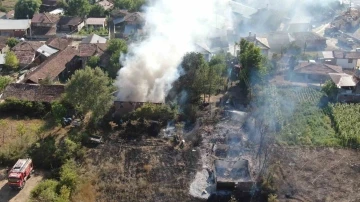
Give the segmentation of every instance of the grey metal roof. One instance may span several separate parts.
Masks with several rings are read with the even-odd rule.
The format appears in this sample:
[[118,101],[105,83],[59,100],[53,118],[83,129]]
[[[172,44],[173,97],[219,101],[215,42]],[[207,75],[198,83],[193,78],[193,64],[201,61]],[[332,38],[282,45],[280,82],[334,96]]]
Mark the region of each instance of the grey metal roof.
[[237,13],[241,15],[245,18],[249,18],[259,10],[251,7],[241,3],[233,1],[229,1],[229,4],[231,8],[234,13]]
[[98,35],[94,34],[91,35],[85,38],[80,42],[82,43],[106,43],[107,39]]
[[16,20],[4,19],[0,19],[0,30],[24,30],[29,28],[31,23],[31,20],[27,19],[23,20]]
[[46,56],[47,57],[48,57],[58,52],[58,50],[50,47],[46,45],[45,45],[41,46],[41,47],[37,49],[37,53],[38,52]]
[[0,54],[0,65],[6,64],[5,63],[5,54]]

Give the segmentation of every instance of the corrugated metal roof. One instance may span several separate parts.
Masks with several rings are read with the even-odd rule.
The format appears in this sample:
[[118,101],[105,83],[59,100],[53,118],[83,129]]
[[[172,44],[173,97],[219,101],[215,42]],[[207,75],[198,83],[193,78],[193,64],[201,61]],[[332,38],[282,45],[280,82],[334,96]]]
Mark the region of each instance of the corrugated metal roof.
[[37,48],[37,52],[38,52],[46,56],[47,57],[48,57],[58,52],[58,50],[50,47],[46,45],[41,46],[38,50]]
[[356,86],[358,82],[358,81],[355,80],[352,75],[349,75],[345,73],[329,73],[330,76],[332,80],[339,88],[342,87]]
[[14,20],[4,19],[0,19],[0,30],[24,30],[29,28],[31,23],[31,20],[27,19],[23,20]]
[[104,25],[104,24],[106,20],[106,18],[87,18],[86,20],[86,24],[91,25]]
[[0,65],[6,64],[5,63],[5,54],[0,54]]
[[327,59],[333,59],[334,58],[333,53],[332,51],[323,51],[322,53],[324,58]]

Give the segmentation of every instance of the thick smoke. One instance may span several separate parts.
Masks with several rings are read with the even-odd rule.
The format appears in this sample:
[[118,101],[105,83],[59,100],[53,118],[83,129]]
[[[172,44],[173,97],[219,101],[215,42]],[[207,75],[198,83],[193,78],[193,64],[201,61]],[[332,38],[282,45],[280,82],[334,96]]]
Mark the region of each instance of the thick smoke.
[[195,43],[201,41],[205,41],[211,33],[218,31],[215,29],[226,30],[227,26],[223,22],[231,24],[231,20],[227,18],[229,11],[227,2],[223,0],[158,0],[145,9],[146,24],[145,29],[148,35],[146,39],[138,44],[134,44],[129,47],[130,53],[120,60],[124,66],[118,73],[116,85],[119,88],[118,99],[124,101],[138,101],[163,102],[167,93],[171,87],[171,85],[179,76],[179,65],[185,53],[196,50]]

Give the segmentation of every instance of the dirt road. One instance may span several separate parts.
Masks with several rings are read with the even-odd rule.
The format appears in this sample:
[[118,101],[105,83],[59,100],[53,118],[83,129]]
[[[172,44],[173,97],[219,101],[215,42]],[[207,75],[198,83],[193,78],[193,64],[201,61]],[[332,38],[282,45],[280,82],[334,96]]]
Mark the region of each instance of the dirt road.
[[0,202],[24,202],[29,200],[31,191],[43,178],[43,174],[36,171],[28,180],[23,190],[18,191],[12,190],[7,186],[6,181],[7,183],[6,174],[6,170],[4,169],[0,169]]

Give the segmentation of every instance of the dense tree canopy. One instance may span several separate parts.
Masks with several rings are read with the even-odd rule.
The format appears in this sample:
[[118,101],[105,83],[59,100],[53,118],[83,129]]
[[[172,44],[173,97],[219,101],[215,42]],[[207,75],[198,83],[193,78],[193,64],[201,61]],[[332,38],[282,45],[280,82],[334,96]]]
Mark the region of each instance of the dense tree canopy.
[[112,103],[113,99],[112,92],[114,89],[107,75],[101,69],[97,67],[94,69],[87,67],[84,69],[76,71],[69,81],[66,86],[65,100],[69,103],[73,105],[76,109],[83,113],[92,112],[94,121],[98,120],[107,113]]
[[4,90],[7,85],[12,81],[11,77],[7,76],[0,76],[0,93]]
[[89,14],[91,7],[91,6],[88,0],[70,0],[68,1],[68,5],[67,12],[66,10],[67,15],[74,16],[79,16],[83,17]]
[[19,42],[19,40],[15,39],[17,38],[11,37],[7,39],[6,43],[9,47],[10,49],[17,45]]
[[106,16],[105,11],[105,9],[101,6],[98,4],[96,4],[92,6],[91,7],[88,17],[104,17]]
[[19,62],[14,52],[10,51],[6,53],[5,58],[5,66],[12,69],[16,69],[18,67],[19,63]]
[[117,73],[121,67],[121,65],[119,59],[121,55],[127,52],[127,46],[126,41],[125,41],[121,39],[111,39],[110,41],[109,39],[109,44],[107,49],[107,53],[111,55],[110,59],[109,64],[105,69],[108,73],[111,78],[116,78],[117,74]]
[[146,2],[146,0],[115,0],[114,3],[115,3],[115,7],[118,8],[123,9],[127,9],[131,11],[139,11],[141,8]]
[[240,80],[244,86],[246,90],[250,93],[250,98],[251,96],[251,87],[254,87],[255,84],[263,82],[262,81],[263,77],[267,72],[267,70],[266,65],[267,61],[261,54],[260,48],[257,47],[252,43],[244,39],[243,38],[240,42],[240,48],[239,61],[241,65],[241,71],[239,75],[240,76]]
[[34,14],[38,12],[41,4],[42,3],[41,0],[18,0],[16,4],[14,9],[15,11],[14,17],[17,19],[25,19],[29,18],[30,19],[32,18]]

